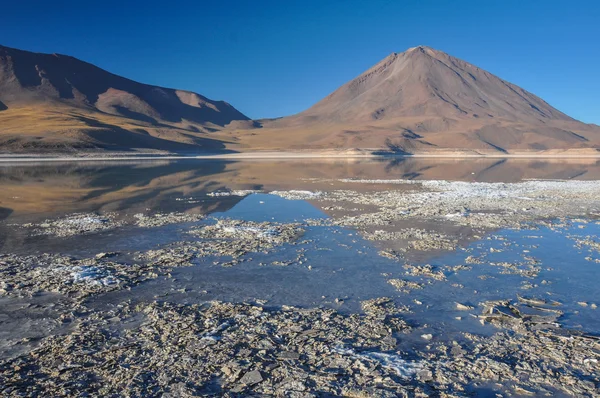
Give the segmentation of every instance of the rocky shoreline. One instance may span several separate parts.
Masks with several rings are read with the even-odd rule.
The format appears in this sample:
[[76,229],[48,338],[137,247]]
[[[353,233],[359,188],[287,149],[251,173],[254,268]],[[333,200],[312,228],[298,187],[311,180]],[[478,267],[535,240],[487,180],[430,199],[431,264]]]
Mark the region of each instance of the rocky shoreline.
[[596,337],[555,329],[546,321],[533,321],[516,313],[503,316],[498,308],[505,303],[485,305],[482,318],[492,322],[511,323],[512,330],[499,332],[490,338],[468,335],[465,342],[431,342],[423,352],[411,353],[396,351],[397,342],[409,333],[411,328],[402,320],[401,313],[386,298],[364,304],[365,315],[342,315],[333,310],[286,308],[271,310],[258,305],[212,302],[202,306],[188,306],[159,303],[131,306],[125,304],[107,312],[96,312],[76,325],[70,333],[47,338],[30,353],[0,363],[0,379],[3,396],[43,395],[66,396],[86,394],[109,396],[124,395],[169,396],[220,395],[234,396],[251,394],[303,397],[328,395],[343,396],[455,396],[476,395],[490,384],[509,395],[527,395],[564,393],[576,396],[593,396],[597,394],[599,364],[597,358],[600,340]]

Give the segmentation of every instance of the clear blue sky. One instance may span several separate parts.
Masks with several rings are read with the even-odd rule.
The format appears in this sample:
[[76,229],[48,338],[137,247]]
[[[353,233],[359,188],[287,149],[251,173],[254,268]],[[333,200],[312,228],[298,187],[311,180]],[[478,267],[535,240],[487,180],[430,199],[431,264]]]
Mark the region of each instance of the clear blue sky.
[[302,111],[392,52],[400,52],[417,45],[428,45],[477,65],[540,96],[555,107],[580,120],[600,124],[600,1],[515,0],[458,1],[345,0],[319,1],[272,0],[120,1],[7,1],[0,12],[0,44],[33,51],[69,54],[97,65],[112,72],[141,82],[195,91],[214,99],[225,99],[252,118],[284,116]]

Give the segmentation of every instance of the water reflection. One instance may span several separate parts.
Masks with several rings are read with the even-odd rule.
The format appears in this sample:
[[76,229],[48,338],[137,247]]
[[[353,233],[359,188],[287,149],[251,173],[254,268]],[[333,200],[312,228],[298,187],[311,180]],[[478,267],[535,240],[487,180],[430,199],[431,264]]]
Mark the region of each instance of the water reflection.
[[[317,209],[304,202],[289,202],[277,197],[208,196],[212,192],[226,190],[278,190],[387,189],[385,184],[348,184],[337,180],[347,178],[370,179],[436,179],[491,182],[515,182],[527,179],[577,179],[600,180],[600,163],[594,159],[432,159],[403,158],[388,160],[344,159],[321,160],[217,161],[192,160],[175,161],[50,163],[2,165],[0,172],[0,252],[24,246],[27,251],[62,251],[56,240],[18,236],[18,229],[10,225],[56,217],[75,212],[115,212],[126,214],[179,211],[205,214],[221,212],[226,216],[242,219],[290,222],[321,216]],[[172,296],[172,291],[182,291],[181,300],[199,300],[214,299],[239,301],[259,297],[274,305],[290,303],[307,306],[327,304],[336,306],[335,298],[354,298],[344,306],[357,309],[359,300],[396,293],[383,276],[405,277],[400,264],[378,255],[378,243],[364,241],[353,231],[335,228],[309,228],[306,236],[311,267],[263,267],[256,264],[297,256],[297,246],[285,248],[271,255],[253,255],[254,260],[230,269],[212,264],[212,259],[202,260],[201,266],[175,270],[177,284],[157,280],[128,292],[115,293],[107,299],[119,302],[133,294],[151,297],[159,293]],[[473,302],[510,297],[523,292],[520,277],[503,274],[484,266],[460,273],[451,280],[452,284],[436,284],[419,291],[401,304],[410,305],[414,297],[427,304],[421,312],[415,309],[415,317],[424,316],[426,310],[429,318],[444,319],[443,327],[447,329],[456,316],[455,302]],[[598,290],[593,286],[586,286],[576,298],[565,293],[573,284],[559,285],[559,281],[568,277],[579,282],[589,278],[593,265],[560,234],[550,230],[543,230],[549,237],[535,248],[526,248],[550,266],[535,279],[535,286],[527,292],[543,295],[547,286],[555,287],[574,314],[579,300],[590,301]],[[109,251],[146,250],[157,245],[156,234],[171,240],[188,239],[178,235],[177,225],[144,232],[132,229],[120,234],[87,235],[62,241],[68,251],[90,247],[88,255]],[[440,226],[436,220],[423,220],[419,223],[391,225],[397,229],[415,227],[465,237],[458,245],[468,246],[474,235],[467,226]],[[466,253],[458,252],[427,260],[436,266],[464,264]],[[590,315],[571,317],[571,326],[597,327]],[[522,241],[528,236],[514,235],[513,255],[522,255]],[[472,250],[487,254],[495,241],[484,241]],[[385,242],[385,249],[394,249],[397,242]],[[557,280],[556,285],[542,284],[542,280]],[[562,257],[559,264],[553,260],[559,253]],[[570,260],[571,269],[560,268]],[[454,282],[469,289],[456,289]],[[573,277],[573,268],[581,271]],[[589,231],[598,233],[593,225]]]
[[[0,168],[0,219],[12,222],[29,222],[70,213],[87,211],[152,212],[182,211],[204,213],[227,210],[239,201],[239,197],[207,198],[206,193],[227,189],[273,190],[278,189],[331,189],[332,180],[343,178],[379,179],[445,179],[449,180],[514,182],[531,178],[554,179],[600,179],[600,163],[594,159],[458,159],[400,158],[391,160],[343,159],[244,161],[239,162],[194,160],[174,161],[104,162],[3,164]],[[189,197],[202,199],[186,201],[176,200]],[[335,182],[336,188],[343,188],[343,183]]]

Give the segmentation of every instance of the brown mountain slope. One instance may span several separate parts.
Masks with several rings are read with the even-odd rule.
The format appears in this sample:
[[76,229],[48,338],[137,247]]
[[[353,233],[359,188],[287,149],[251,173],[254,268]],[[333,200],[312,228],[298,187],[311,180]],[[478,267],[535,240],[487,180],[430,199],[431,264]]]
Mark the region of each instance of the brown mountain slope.
[[579,122],[559,111],[538,97],[473,65],[431,48],[421,46],[410,49],[403,53],[393,53],[370,69],[346,84],[304,112],[289,117],[263,122],[263,129],[258,132],[249,133],[237,130],[243,144],[253,148],[276,149],[298,148],[340,149],[357,148],[388,149],[413,153],[460,151],[483,153],[496,153],[595,148],[600,144],[600,128]]
[[159,87],[143,84],[112,74],[93,65],[65,55],[34,53],[0,46],[0,144],[3,149],[23,150],[96,147],[108,149],[128,149],[132,148],[178,150],[221,149],[225,145],[205,135],[235,120],[248,120],[248,118],[226,102],[211,100],[196,93]]

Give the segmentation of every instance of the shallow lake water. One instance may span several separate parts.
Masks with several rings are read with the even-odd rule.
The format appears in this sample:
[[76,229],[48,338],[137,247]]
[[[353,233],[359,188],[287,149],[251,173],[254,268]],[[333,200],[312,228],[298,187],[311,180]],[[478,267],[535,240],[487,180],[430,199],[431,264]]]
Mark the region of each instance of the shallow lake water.
[[[599,253],[576,242],[586,239],[597,242],[600,226],[595,216],[552,220],[532,219],[529,228],[497,227],[478,230],[451,226],[451,214],[422,219],[393,226],[393,234],[415,227],[436,230],[442,238],[454,232],[457,243],[451,249],[406,251],[405,257],[381,255],[397,247],[396,242],[368,239],[368,230],[358,225],[337,225],[329,222],[356,212],[356,204],[340,201],[332,203],[319,199],[318,192],[351,191],[366,197],[400,189],[414,189],[409,185],[400,187],[394,180],[522,183],[531,180],[600,180],[600,165],[593,160],[567,161],[512,159],[420,159],[350,160],[327,161],[172,161],[0,164],[0,254],[29,255],[60,254],[77,258],[92,258],[99,253],[115,253],[111,260],[131,264],[139,262],[138,253],[171,247],[181,242],[202,240],[188,231],[227,220],[303,225],[303,236],[269,250],[245,255],[243,261],[231,265],[218,256],[205,256],[193,259],[193,266],[175,267],[167,277],[163,275],[123,290],[119,289],[87,298],[86,305],[100,312],[124,302],[150,302],[156,300],[180,304],[200,304],[210,301],[259,303],[269,309],[290,306],[305,308],[332,308],[344,314],[360,313],[362,301],[388,296],[406,313],[402,316],[415,330],[398,344],[406,352],[425,349],[431,341],[458,341],[465,332],[488,336],[498,329],[480,318],[481,303],[505,299],[517,304],[521,298],[534,298],[561,304],[557,326],[593,335],[600,335]],[[35,227],[76,213],[111,214],[124,225],[97,232],[61,236],[35,233]],[[138,214],[174,214],[203,215],[201,219],[144,228],[129,221]],[[3,298],[0,307],[0,338],[10,339],[20,332],[15,322],[30,325],[32,319],[14,320],[14,302]],[[393,279],[415,284],[407,289],[394,287]],[[427,267],[428,273],[408,272],[422,266]],[[372,211],[367,204],[361,212]],[[366,182],[354,185],[353,179]],[[44,301],[43,295],[32,300]]]
[[[0,168],[0,205],[3,215],[0,242],[2,253],[56,253],[84,257],[103,252],[134,252],[154,249],[182,239],[189,239],[185,232],[191,225],[214,222],[209,220],[221,218],[288,223],[330,217],[312,200],[290,200],[266,193],[250,193],[239,196],[209,196],[210,193],[237,190],[258,191],[348,189],[340,180],[354,178],[388,180],[398,179],[518,182],[529,179],[600,179],[600,166],[594,161],[556,161],[513,159],[446,160],[442,159],[395,159],[388,160],[286,161],[170,161],[51,163],[4,165]],[[600,294],[597,279],[598,264],[587,260],[585,251],[574,247],[567,235],[580,233],[598,235],[598,224],[580,225],[576,223],[560,230],[542,227],[536,231],[500,229],[459,247],[455,253],[432,253],[422,262],[439,268],[464,264],[465,257],[485,255],[485,262],[448,276],[448,281],[442,282],[406,275],[402,262],[378,256],[379,248],[351,227],[308,226],[303,237],[305,244],[281,246],[271,253],[253,255],[251,260],[230,268],[213,265],[211,257],[200,260],[196,267],[176,269],[176,281],[160,279],[139,285],[130,291],[112,293],[101,299],[108,301],[170,293],[170,300],[193,302],[216,299],[231,301],[267,300],[268,305],[329,306],[345,311],[359,311],[361,299],[393,295],[399,304],[411,306],[413,322],[447,331],[481,329],[478,320],[456,310],[456,301],[474,306],[481,301],[506,298],[514,299],[517,294],[543,296],[562,302],[567,311],[562,320],[568,326],[591,332],[600,332],[600,322],[596,312],[576,303],[594,301]],[[167,213],[176,211],[205,214],[211,218],[196,223],[172,224],[156,228],[124,227],[106,232],[68,237],[32,236],[18,224],[39,222],[77,212],[116,212],[120,218],[140,212]],[[491,266],[488,262],[512,262],[521,260],[525,255],[538,260],[542,271],[534,278],[500,273],[504,268]],[[391,277],[425,282],[424,288],[400,294],[385,280]],[[302,251],[304,264],[280,267],[258,265],[280,260],[291,261],[299,255]],[[365,189],[387,189],[386,184]],[[534,286],[523,291],[523,283]],[[172,294],[182,288],[186,293]],[[490,254],[490,248],[502,250]],[[508,246],[501,245],[507,241],[514,242]]]

